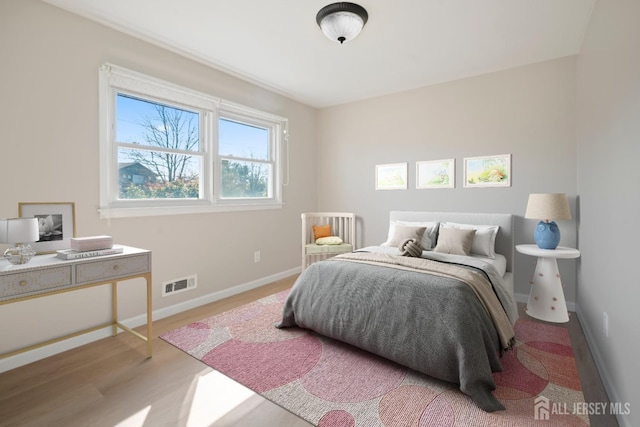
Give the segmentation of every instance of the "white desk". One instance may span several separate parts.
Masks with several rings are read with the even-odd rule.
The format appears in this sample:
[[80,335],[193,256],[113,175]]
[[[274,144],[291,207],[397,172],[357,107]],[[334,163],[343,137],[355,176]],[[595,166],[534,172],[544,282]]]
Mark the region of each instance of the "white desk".
[[562,323],[569,321],[569,317],[557,263],[558,258],[562,259],[579,258],[580,252],[576,249],[559,246],[555,249],[542,249],[534,244],[516,245],[516,250],[523,254],[538,257],[536,264],[533,280],[530,282],[531,288],[526,310],[527,314],[532,317],[549,322]]
[[[112,286],[112,318],[110,322],[4,354],[0,354],[0,359],[15,355],[27,351],[110,326],[112,327],[112,336],[116,335],[119,328],[132,334],[147,342],[147,357],[152,357],[152,296],[151,251],[124,246],[124,253],[74,260],[62,260],[57,258],[55,254],[35,256],[29,263],[20,265],[11,265],[5,259],[0,260],[0,305],[14,303],[26,300],[108,284]],[[147,289],[147,335],[145,336],[123,325],[118,321],[117,310],[117,282],[141,277],[146,279]]]

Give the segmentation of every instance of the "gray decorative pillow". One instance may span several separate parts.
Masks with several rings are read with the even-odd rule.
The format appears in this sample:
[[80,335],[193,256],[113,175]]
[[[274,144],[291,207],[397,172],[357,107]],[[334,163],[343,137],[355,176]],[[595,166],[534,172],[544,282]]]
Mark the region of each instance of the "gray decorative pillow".
[[408,239],[416,239],[416,241],[420,242],[427,227],[413,227],[407,226],[397,225],[394,227],[394,231],[393,235],[387,243],[386,241],[386,245],[390,246],[397,247]]
[[477,230],[471,229],[441,228],[439,233],[436,247],[434,249],[435,252],[447,253],[452,254],[469,256],[470,254],[471,247],[476,231]]

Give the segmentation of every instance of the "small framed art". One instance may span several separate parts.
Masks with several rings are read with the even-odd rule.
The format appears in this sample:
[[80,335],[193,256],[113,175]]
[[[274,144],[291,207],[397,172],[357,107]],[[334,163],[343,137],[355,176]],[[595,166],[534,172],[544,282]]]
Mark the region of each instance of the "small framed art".
[[507,187],[511,186],[511,154],[499,155],[464,158],[464,187],[468,188],[483,187]]
[[390,164],[376,165],[376,173],[375,190],[382,190],[407,189],[407,163],[398,163],[394,164]]
[[445,160],[423,161],[416,162],[416,189],[422,189],[445,188],[455,188],[455,159],[447,159]]
[[18,206],[19,212],[19,217],[25,218],[30,217],[34,217],[38,219],[40,239],[34,243],[29,242],[31,247],[39,254],[46,253],[51,253],[61,249],[68,249],[70,246],[70,239],[75,236],[76,231],[75,220],[75,204],[72,202],[46,202],[42,203],[20,202]]

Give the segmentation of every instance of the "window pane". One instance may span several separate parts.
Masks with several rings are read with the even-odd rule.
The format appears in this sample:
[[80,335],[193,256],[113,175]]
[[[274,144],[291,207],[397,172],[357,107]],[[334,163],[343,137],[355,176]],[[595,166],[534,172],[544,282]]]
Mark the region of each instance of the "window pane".
[[267,129],[253,126],[225,119],[219,119],[219,155],[226,156],[240,157],[259,160],[269,160],[269,132]]
[[149,146],[183,150],[188,151],[199,151],[199,114],[194,112],[136,98],[118,93],[116,99],[116,141],[123,143],[134,143]]
[[221,198],[237,198],[241,197],[264,198],[269,197],[269,182],[271,174],[271,166],[267,164],[252,162],[242,161],[222,160],[222,169]]
[[119,185],[119,199],[153,199],[200,198],[200,179],[202,167],[201,157],[152,151],[127,149],[119,148],[118,153]]

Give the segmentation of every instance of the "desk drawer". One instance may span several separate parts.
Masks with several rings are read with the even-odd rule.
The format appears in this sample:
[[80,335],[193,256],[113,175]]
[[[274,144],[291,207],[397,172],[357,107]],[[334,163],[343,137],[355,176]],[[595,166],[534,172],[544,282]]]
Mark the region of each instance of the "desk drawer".
[[146,273],[150,271],[150,261],[149,254],[141,254],[128,257],[120,257],[116,259],[107,259],[91,262],[83,263],[76,265],[76,283],[81,284],[95,282],[102,282],[136,274]]
[[30,294],[35,294],[70,285],[72,284],[72,266],[62,266],[60,267],[55,267],[43,270],[19,272],[11,274],[2,275],[0,278],[0,300],[5,300]]

